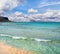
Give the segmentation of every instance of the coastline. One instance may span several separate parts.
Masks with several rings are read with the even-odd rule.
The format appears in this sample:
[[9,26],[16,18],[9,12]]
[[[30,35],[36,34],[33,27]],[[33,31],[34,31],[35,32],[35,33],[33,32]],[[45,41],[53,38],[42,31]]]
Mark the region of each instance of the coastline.
[[27,50],[19,49],[18,49],[14,47],[8,45],[3,42],[0,41],[0,54],[37,54],[35,53]]

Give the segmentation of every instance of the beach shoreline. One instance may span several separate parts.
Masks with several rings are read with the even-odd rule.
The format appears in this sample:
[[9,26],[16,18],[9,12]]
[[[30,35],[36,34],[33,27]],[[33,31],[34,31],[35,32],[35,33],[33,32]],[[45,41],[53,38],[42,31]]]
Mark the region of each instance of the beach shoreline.
[[19,49],[8,45],[3,42],[0,41],[0,54],[35,54],[35,53],[27,50]]

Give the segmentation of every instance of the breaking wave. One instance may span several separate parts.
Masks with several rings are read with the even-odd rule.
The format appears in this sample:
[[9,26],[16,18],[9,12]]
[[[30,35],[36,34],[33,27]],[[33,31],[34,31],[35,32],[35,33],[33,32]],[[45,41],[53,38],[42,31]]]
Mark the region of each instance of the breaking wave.
[[[27,37],[20,37],[7,34],[0,34],[0,37],[3,37],[1,38],[5,37],[9,37],[10,39],[10,37],[14,39],[27,39]],[[31,38],[29,39],[34,39],[36,41],[50,41],[52,40],[41,39],[35,38]]]

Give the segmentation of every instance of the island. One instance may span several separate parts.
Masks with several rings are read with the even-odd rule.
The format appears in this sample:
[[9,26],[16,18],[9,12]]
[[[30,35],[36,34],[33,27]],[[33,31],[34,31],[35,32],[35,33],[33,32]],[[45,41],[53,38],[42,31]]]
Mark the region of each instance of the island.
[[0,16],[0,22],[9,22],[11,21],[7,18],[9,17],[6,17]]

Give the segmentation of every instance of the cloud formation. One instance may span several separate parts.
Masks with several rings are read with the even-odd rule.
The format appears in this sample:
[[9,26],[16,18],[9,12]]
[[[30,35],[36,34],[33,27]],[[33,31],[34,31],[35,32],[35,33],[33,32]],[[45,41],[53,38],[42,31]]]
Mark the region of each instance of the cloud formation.
[[22,12],[18,12],[18,11],[14,13],[13,13],[9,16],[9,20],[16,22],[30,22],[30,20],[27,15],[22,14]]
[[40,4],[39,3],[39,8],[46,7],[47,6],[56,5],[60,4],[60,2],[52,2],[50,3],[44,2]]
[[37,13],[38,11],[38,10],[31,8],[32,9],[28,9],[28,13]]
[[10,20],[18,22],[39,22],[43,21],[50,22],[48,21],[53,22],[60,22],[60,10],[47,10],[46,12],[42,14],[39,13],[35,14],[37,13],[33,14],[25,14],[24,16],[24,14],[20,12],[16,12],[9,17],[10,19]]
[[[43,2],[39,4],[39,8],[37,7],[34,9],[34,7],[33,6],[35,5],[32,6],[31,7],[27,8],[29,5],[28,6],[23,6],[23,9],[24,7],[28,9],[27,12],[28,12],[27,14],[22,14],[25,13],[27,11],[21,10],[22,12],[19,12],[20,11],[20,9],[16,11],[14,10],[15,12],[13,13],[13,11],[12,11],[12,14],[10,14],[8,17],[9,17],[9,20],[11,20],[11,21],[16,21],[16,22],[32,22],[33,20],[34,22],[40,22],[40,21],[53,21],[53,22],[60,22],[60,10],[47,10],[45,13],[40,13],[40,11],[38,11],[39,10],[39,8],[42,8],[43,9],[42,7],[51,6],[51,5],[57,5],[60,4],[60,2],[48,2],[48,0],[43,0]],[[3,15],[8,12],[7,11],[12,10],[19,5],[23,4],[26,0],[4,0],[4,1],[3,0],[0,0],[0,15]],[[45,8],[43,11],[46,10]],[[20,8],[20,6],[18,8]],[[33,7],[32,9],[31,7]],[[22,13],[22,12],[24,12]],[[31,3],[31,2],[30,2]],[[36,3],[36,2],[35,2]],[[29,9],[30,8],[30,9]],[[8,14],[9,14],[9,13]]]
[[0,14],[1,14],[9,10],[11,10],[17,6],[19,5],[17,4],[21,4],[25,1],[23,0],[0,0]]

